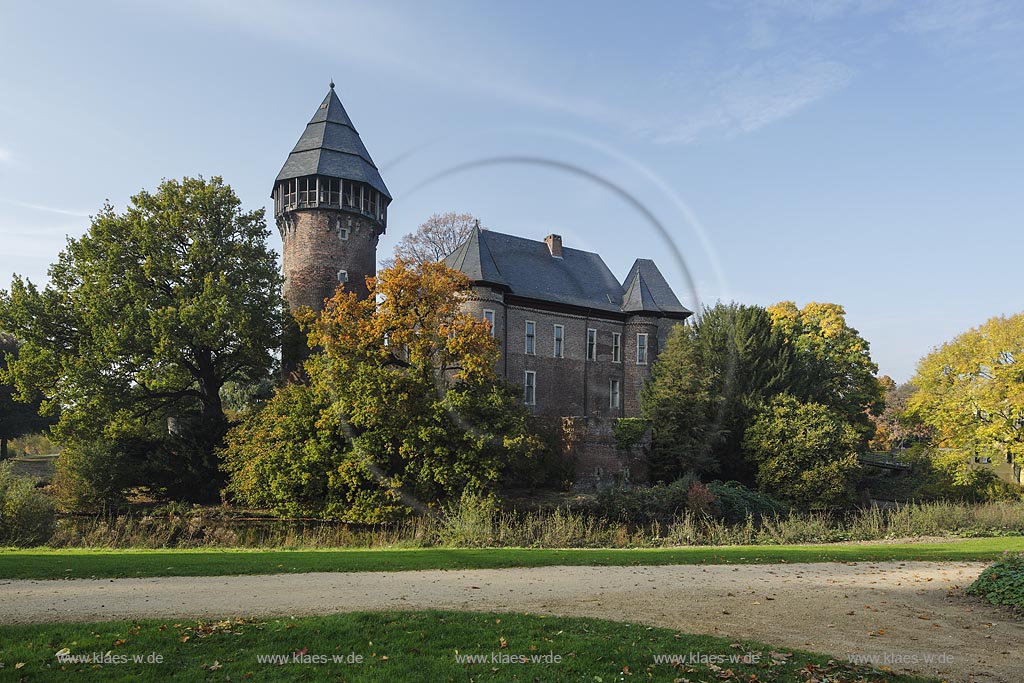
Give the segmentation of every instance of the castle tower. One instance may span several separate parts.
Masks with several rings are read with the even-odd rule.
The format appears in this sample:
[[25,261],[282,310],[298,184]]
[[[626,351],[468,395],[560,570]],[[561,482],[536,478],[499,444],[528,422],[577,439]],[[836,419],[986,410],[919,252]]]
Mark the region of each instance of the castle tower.
[[[292,311],[302,306],[322,311],[325,299],[332,297],[340,285],[364,297],[368,294],[364,279],[376,274],[376,249],[379,238],[386,230],[387,210],[391,197],[378,171],[336,93],[332,82],[328,93],[309,122],[277,177],[273,192],[276,222],[283,242],[284,297]],[[304,342],[286,341],[282,361],[286,375],[304,358]]]

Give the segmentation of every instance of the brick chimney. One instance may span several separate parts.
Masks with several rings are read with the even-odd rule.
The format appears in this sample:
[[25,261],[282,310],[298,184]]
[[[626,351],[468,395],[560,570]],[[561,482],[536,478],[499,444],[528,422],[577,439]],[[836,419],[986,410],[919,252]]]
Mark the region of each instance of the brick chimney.
[[555,258],[562,258],[562,239],[560,235],[554,234],[549,234],[544,240],[549,249],[551,256]]

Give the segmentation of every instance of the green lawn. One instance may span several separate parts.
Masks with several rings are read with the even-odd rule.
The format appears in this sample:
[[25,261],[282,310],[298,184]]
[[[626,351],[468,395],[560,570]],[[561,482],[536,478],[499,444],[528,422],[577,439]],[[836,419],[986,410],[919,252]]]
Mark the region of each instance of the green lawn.
[[[331,681],[360,682],[425,681],[565,681],[599,683],[630,680],[665,681],[737,681],[765,683],[798,683],[810,681],[920,683],[931,680],[834,663],[827,657],[753,642],[680,634],[667,629],[599,620],[522,615],[445,612],[374,612],[291,619],[239,620],[221,622],[147,621],[0,627],[0,660],[10,680],[34,681],[95,680],[137,683],[153,681]],[[57,653],[66,656],[106,658],[107,664],[59,662]],[[655,656],[681,656],[685,664],[655,663]],[[481,657],[483,662],[465,663],[456,657]],[[284,658],[287,663],[267,663],[266,657]]]
[[1024,536],[966,539],[942,543],[843,545],[749,546],[632,549],[521,549],[511,548],[475,549],[289,550],[210,549],[194,550],[65,550],[37,549],[0,551],[0,579],[104,578],[166,576],[207,576],[251,574],[527,567],[563,565],[590,565],[594,566],[858,561],[961,560],[994,561],[1004,550],[1024,551]]

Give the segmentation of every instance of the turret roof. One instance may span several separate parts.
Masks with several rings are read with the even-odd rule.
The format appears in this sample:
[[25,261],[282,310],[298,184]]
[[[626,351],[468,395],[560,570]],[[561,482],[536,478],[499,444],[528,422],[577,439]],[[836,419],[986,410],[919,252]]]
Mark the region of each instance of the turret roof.
[[383,194],[390,200],[391,196],[378,170],[336,93],[332,82],[328,93],[307,125],[305,130],[294,147],[277,177],[277,181],[312,175],[320,175],[366,183]]

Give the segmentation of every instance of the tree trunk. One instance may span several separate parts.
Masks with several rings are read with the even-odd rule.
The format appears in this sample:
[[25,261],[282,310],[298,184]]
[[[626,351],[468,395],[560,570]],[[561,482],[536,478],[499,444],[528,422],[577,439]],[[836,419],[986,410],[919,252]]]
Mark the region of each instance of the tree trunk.
[[0,461],[6,460],[8,457],[8,441],[5,437],[0,439]]

